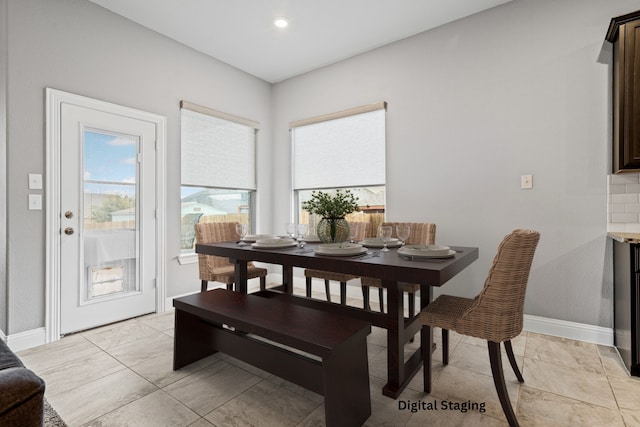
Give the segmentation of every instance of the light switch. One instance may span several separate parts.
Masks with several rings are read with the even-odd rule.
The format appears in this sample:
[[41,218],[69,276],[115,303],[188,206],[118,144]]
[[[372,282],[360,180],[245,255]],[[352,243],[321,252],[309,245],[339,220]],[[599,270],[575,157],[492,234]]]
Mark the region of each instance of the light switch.
[[42,176],[41,174],[29,174],[29,189],[32,190],[39,190],[43,189],[43,185]]
[[28,209],[31,210],[42,210],[42,195],[38,194],[29,194],[29,199],[28,203],[29,203]]
[[532,175],[521,175],[521,188],[524,189],[532,189],[533,187],[532,179]]

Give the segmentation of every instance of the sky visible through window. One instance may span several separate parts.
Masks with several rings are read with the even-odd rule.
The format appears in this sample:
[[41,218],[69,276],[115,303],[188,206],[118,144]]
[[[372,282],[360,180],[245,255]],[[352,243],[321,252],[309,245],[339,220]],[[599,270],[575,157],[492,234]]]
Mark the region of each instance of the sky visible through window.
[[84,169],[85,191],[95,193],[126,195],[135,198],[135,189],[137,166],[136,160],[137,152],[137,138],[109,134],[93,131],[85,131],[84,138]]

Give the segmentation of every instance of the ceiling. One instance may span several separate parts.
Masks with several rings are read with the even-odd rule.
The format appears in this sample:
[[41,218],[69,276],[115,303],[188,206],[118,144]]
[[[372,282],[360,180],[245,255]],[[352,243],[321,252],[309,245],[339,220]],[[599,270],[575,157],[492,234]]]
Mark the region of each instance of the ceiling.
[[[505,3],[512,0],[179,0],[89,0],[94,3],[197,50],[271,83],[275,83],[324,66]],[[289,26],[285,29],[276,28],[272,23],[278,16],[289,19]]]

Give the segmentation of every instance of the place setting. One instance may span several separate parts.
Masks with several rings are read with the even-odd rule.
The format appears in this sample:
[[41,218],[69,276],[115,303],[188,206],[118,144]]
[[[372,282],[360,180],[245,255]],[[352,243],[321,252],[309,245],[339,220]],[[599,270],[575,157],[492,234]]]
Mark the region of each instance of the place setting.
[[405,245],[398,249],[398,254],[401,258],[412,261],[417,260],[422,260],[426,261],[433,260],[442,260],[453,257],[457,252],[448,246],[434,245]]
[[315,253],[319,255],[334,256],[346,256],[344,257],[364,255],[368,253],[368,249],[361,244],[355,243],[344,242],[340,243],[333,243],[319,244],[315,249]]

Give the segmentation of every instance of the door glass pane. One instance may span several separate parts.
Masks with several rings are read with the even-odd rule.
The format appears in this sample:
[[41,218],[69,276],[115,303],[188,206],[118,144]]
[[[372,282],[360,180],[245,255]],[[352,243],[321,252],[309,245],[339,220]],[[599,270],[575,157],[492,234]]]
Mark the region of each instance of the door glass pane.
[[137,262],[137,213],[138,139],[134,137],[110,134],[102,131],[85,130],[83,135],[84,193],[83,203],[84,251],[84,259],[86,286],[81,298],[85,303],[98,298],[111,297],[139,290],[136,272]]

